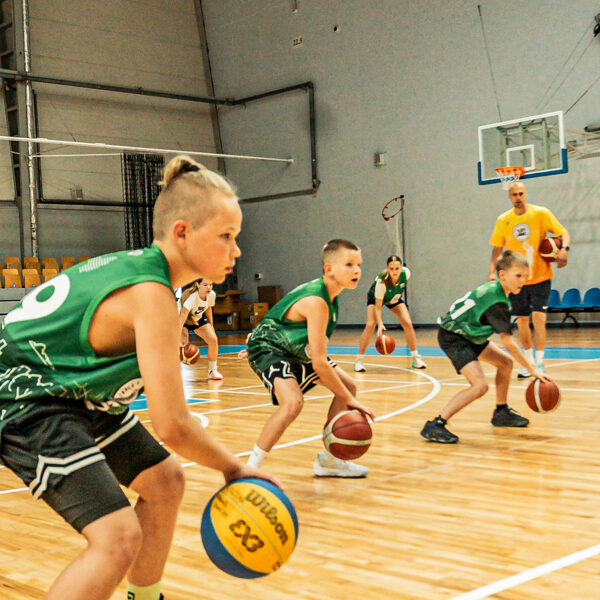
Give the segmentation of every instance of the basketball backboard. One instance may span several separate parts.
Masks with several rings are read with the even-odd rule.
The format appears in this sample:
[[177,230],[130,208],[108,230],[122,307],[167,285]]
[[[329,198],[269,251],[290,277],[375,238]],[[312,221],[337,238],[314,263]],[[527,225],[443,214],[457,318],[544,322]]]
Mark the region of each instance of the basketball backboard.
[[479,146],[478,183],[482,185],[501,182],[495,170],[498,167],[522,165],[525,171],[522,179],[565,173],[568,171],[567,154],[565,141],[562,110],[478,127]]

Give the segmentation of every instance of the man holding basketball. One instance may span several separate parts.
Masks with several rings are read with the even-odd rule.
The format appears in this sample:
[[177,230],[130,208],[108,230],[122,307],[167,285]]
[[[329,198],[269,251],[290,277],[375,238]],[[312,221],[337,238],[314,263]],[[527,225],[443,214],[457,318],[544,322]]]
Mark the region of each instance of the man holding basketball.
[[[562,239],[562,247],[558,253],[557,262],[558,269],[567,266],[570,244],[570,234],[548,208],[527,203],[527,192],[524,184],[518,180],[510,186],[508,192],[513,208],[503,213],[498,217],[489,243],[494,247],[491,256],[488,280],[496,280],[496,263],[504,249],[515,251],[525,256],[530,266],[526,283],[518,294],[510,294],[511,312],[517,319],[520,341],[529,362],[534,363],[537,370],[545,372],[543,360],[546,337],[546,313],[553,273],[551,266],[541,258],[538,249],[540,244],[549,232]],[[518,378],[526,378],[532,376],[528,369],[521,368],[518,373]],[[535,362],[533,354],[532,339],[529,324],[530,314],[534,329],[533,342],[535,349]]]

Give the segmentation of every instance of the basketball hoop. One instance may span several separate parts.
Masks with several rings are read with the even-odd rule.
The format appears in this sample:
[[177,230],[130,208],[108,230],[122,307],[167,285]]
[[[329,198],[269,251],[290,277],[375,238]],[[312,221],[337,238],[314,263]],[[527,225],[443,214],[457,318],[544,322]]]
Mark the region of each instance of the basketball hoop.
[[392,246],[392,253],[401,255],[404,258],[403,219],[403,211],[405,199],[403,194],[386,202],[382,209],[381,214],[385,224],[386,230]]
[[512,184],[517,181],[525,174],[525,170],[523,166],[505,166],[496,168],[495,170],[500,179],[502,186],[503,190],[508,190]]

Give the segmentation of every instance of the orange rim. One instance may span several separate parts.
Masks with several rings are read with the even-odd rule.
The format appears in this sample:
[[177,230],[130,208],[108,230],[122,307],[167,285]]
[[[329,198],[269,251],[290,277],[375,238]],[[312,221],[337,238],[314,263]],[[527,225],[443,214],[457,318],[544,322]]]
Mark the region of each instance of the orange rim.
[[495,169],[497,173],[500,177],[507,176],[512,176],[516,179],[520,178],[525,174],[525,170],[523,166],[507,166],[503,167],[499,167]]

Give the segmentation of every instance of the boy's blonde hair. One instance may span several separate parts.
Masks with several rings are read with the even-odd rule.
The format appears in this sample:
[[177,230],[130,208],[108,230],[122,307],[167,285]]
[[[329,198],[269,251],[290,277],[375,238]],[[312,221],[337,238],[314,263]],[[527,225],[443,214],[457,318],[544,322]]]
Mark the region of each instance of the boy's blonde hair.
[[501,270],[505,271],[514,266],[522,266],[528,269],[529,268],[529,264],[525,256],[517,252],[509,250],[505,250],[502,255],[497,261],[496,266],[496,274]]
[[340,249],[344,249],[357,251],[361,250],[357,245],[352,242],[348,240],[342,239],[334,239],[329,241],[324,245],[322,249],[321,254],[322,263],[330,262],[332,256],[337,253]]
[[169,161],[165,168],[162,184],[163,188],[157,199],[154,207],[153,224],[153,233],[155,238],[162,239],[167,235],[169,226],[178,219],[186,220],[195,228],[200,226],[214,215],[216,205],[209,191],[216,190],[230,197],[236,197],[236,192],[232,183],[218,173],[214,172],[185,155],[178,155]]

